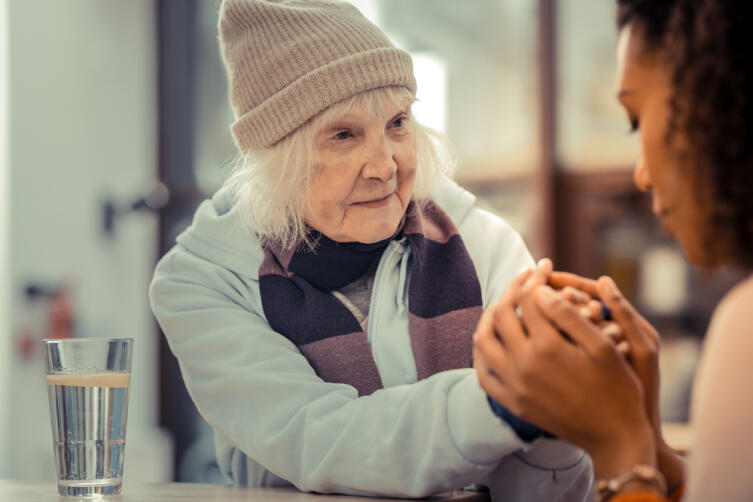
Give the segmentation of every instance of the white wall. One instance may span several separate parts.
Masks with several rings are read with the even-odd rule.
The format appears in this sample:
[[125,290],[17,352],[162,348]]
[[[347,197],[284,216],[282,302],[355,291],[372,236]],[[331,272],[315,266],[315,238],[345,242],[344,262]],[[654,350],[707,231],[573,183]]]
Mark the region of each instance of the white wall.
[[[75,293],[76,335],[92,337],[134,337],[135,343],[125,467],[127,477],[162,477],[169,465],[169,448],[154,427],[157,421],[157,341],[146,294],[157,247],[156,219],[149,215],[134,214],[120,222],[114,238],[109,240],[101,233],[101,201],[108,194],[123,202],[131,200],[155,179],[157,158],[156,53],[155,13],[152,0],[12,0],[9,8],[10,52],[10,240],[11,288],[11,320],[14,337],[23,329],[39,330],[39,317],[24,298],[23,291],[29,281],[71,285]],[[0,409],[10,410],[9,426],[13,432],[7,445],[13,459],[0,474],[24,480],[49,476],[52,460],[46,393],[42,372],[40,351],[28,362],[15,357],[9,367],[15,376],[11,394],[0,402]],[[10,393],[7,380],[0,380],[6,394]]]
[[2,383],[10,380],[10,355],[11,348],[10,325],[8,250],[4,243],[8,243],[8,210],[9,202],[8,179],[9,178],[7,144],[8,133],[7,126],[7,80],[8,76],[7,45],[8,30],[7,15],[8,4],[6,0],[0,0],[0,479],[4,476],[6,469],[6,457],[8,438],[7,424],[9,415],[7,407],[1,405],[8,402],[9,387]]

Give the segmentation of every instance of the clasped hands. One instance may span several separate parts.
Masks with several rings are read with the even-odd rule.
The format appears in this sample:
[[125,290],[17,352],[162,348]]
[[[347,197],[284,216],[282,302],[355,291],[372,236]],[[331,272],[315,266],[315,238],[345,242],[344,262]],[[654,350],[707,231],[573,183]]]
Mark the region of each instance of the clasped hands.
[[[535,269],[525,271],[514,280],[499,302],[484,313],[474,336],[474,363],[481,387],[491,396],[519,418],[583,448],[592,455],[597,476],[606,477],[637,463],[656,464],[657,450],[663,446],[658,411],[659,374],[658,369],[659,334],[627,301],[610,278],[603,277],[596,281],[571,274],[553,271],[551,260],[540,260]],[[603,320],[602,303],[611,311],[612,321]]]

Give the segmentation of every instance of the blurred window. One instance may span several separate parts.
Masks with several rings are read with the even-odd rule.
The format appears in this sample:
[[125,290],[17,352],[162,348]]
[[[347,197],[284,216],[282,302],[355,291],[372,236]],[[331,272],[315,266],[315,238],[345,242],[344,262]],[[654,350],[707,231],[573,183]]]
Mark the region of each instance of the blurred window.
[[235,119],[229,103],[227,78],[220,57],[217,28],[220,0],[202,0],[196,3],[196,30],[195,95],[194,104],[195,108],[194,149],[194,160],[195,178],[199,189],[208,195],[217,190],[223,182],[227,173],[225,168],[237,153],[229,127]]
[[637,158],[638,144],[637,135],[629,135],[629,126],[622,109],[615,98],[616,47],[617,35],[615,19],[616,7],[614,1],[594,0],[557,2],[557,27],[558,35],[556,47],[558,75],[557,90],[558,156],[559,163],[565,170],[587,170],[591,171],[631,167]]
[[[442,110],[443,128],[456,147],[460,162],[457,178],[464,183],[530,174],[538,165],[538,136],[540,111],[538,105],[536,44],[537,3],[529,0],[474,0],[470,9],[469,3],[452,0],[378,0],[376,4],[377,23],[397,45],[414,55],[419,88],[416,114],[419,120],[437,128],[436,124],[422,115],[422,102],[427,101],[427,110]],[[426,60],[435,62],[429,71],[425,67]]]
[[[7,16],[8,6],[6,0],[0,0],[0,275],[4,283],[0,292],[0,382],[10,382],[11,356],[11,337],[6,335],[10,330],[10,290],[5,283],[5,278],[9,276],[9,251],[7,247],[9,231],[8,203],[9,199],[9,179],[7,142],[8,134],[7,126],[8,122],[7,104],[8,80],[7,58],[8,50],[7,44],[8,36]],[[5,463],[11,459],[2,453],[8,450],[6,436],[7,425],[6,413],[1,413],[0,420],[0,472],[7,473]],[[0,409],[7,407],[9,393],[8,386],[0,385]]]

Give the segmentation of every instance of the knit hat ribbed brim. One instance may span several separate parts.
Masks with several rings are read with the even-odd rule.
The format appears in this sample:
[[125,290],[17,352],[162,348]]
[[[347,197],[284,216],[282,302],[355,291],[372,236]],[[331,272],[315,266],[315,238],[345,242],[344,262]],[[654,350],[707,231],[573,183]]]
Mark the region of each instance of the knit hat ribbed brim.
[[416,93],[416,85],[410,55],[394,47],[384,34],[353,6],[345,2],[326,0],[224,0],[221,7],[219,24],[221,51],[229,77],[231,102],[236,118],[232,128],[235,141],[242,152],[267,148],[280,141],[315,115],[332,105],[363,91],[390,86],[403,86]]

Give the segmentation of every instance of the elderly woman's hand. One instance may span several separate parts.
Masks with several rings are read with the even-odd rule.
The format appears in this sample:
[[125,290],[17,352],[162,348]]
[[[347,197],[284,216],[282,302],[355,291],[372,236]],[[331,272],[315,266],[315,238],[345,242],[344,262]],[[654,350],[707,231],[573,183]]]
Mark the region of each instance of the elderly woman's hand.
[[[654,439],[644,405],[644,397],[641,381],[625,359],[594,323],[579,313],[579,307],[564,298],[562,294],[545,285],[551,271],[551,263],[543,263],[532,273],[525,273],[516,279],[501,300],[484,317],[475,336],[474,359],[481,386],[493,397],[522,419],[535,424],[561,438],[582,446],[592,455],[599,477],[609,477],[625,470],[637,463],[655,464]],[[560,329],[569,335],[569,341],[561,335]],[[522,317],[515,312],[518,306]]]
[[[579,312],[582,316],[594,322],[601,328],[602,334],[609,338],[615,345],[618,351],[625,357],[629,356],[630,347],[625,339],[623,330],[620,325],[611,319],[611,310],[594,297],[598,297],[598,290],[595,281],[572,274],[554,271],[549,275],[549,283],[553,288],[561,290],[563,298],[580,307]],[[579,285],[584,289],[578,289]]]

